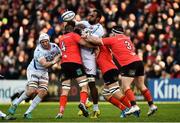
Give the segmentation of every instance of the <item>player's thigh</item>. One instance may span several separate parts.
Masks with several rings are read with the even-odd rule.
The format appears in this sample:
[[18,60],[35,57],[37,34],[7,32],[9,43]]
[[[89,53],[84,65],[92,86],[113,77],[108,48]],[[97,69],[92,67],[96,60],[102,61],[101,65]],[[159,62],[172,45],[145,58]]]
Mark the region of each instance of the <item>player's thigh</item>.
[[34,93],[36,93],[37,88],[38,90],[38,84],[39,86],[38,82],[39,78],[38,80],[38,75],[37,77],[35,73],[34,75],[34,71],[28,70],[27,71],[27,78],[28,82],[26,88],[26,94],[29,96],[33,94]]
[[103,79],[106,86],[107,84],[107,86],[113,83],[115,83],[119,81],[118,77],[119,75],[119,70],[117,69],[113,69],[106,71],[103,76]]
[[96,75],[96,70],[97,66],[96,65],[96,61],[95,54],[90,52],[92,52],[90,49],[89,51],[85,51],[86,53],[86,55],[81,54],[83,55],[82,56],[83,66],[84,64],[86,74],[95,75]]
[[120,68],[121,76],[121,82],[123,90],[126,90],[130,88],[130,85],[134,79],[135,78],[139,76],[144,75],[144,69],[142,61],[136,61]]
[[130,86],[134,79],[135,78],[131,77],[121,76],[121,84],[123,91],[128,90],[126,89],[130,89]]
[[86,74],[85,73],[83,66],[80,64],[69,62],[67,63],[65,63],[61,64],[62,70],[62,76],[63,74],[62,79],[63,77],[62,82],[64,80],[76,78],[80,77]]

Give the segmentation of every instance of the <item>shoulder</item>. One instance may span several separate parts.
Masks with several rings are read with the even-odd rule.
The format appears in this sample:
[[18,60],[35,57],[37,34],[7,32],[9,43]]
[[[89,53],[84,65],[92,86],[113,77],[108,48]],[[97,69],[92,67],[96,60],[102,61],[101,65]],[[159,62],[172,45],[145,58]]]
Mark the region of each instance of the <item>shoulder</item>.
[[38,45],[35,50],[34,53],[42,52],[42,47],[41,49],[40,45]]
[[57,47],[59,46],[55,43],[50,43],[53,48]]
[[84,20],[77,23],[78,24],[83,24],[84,26],[89,27],[90,25],[88,21]]
[[112,42],[110,41],[115,40],[115,37],[104,37],[106,38],[102,38],[103,43],[104,41],[108,42]]

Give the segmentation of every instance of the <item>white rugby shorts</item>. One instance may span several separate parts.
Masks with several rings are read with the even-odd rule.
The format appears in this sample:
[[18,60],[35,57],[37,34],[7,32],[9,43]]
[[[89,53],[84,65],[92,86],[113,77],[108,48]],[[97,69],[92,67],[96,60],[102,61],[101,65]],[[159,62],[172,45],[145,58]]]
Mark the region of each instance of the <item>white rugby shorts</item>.
[[91,53],[93,52],[93,49],[81,47],[81,53],[83,64],[84,65],[86,74],[91,75],[96,75],[96,60],[95,53]]
[[36,83],[43,82],[47,82],[48,84],[49,80],[49,76],[47,71],[36,70],[34,69],[35,70],[29,69],[27,69],[27,77],[28,83],[31,82],[38,82]]

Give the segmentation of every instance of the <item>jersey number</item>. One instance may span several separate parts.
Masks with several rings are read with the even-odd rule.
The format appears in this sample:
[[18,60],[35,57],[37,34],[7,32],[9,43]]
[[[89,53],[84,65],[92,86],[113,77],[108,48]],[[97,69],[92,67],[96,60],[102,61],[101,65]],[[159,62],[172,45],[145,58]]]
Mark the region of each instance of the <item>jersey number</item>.
[[132,44],[128,41],[124,41],[125,44],[127,49],[132,50],[134,48],[130,45]]
[[61,42],[61,50],[64,51],[66,50],[66,46],[65,46],[64,42]]

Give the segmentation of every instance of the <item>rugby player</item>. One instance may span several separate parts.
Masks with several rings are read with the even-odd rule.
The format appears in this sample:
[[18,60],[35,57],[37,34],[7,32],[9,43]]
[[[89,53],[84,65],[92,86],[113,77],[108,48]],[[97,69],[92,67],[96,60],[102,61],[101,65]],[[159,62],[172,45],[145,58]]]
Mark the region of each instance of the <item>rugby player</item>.
[[76,80],[81,88],[80,95],[80,103],[78,107],[82,112],[85,117],[88,117],[89,115],[88,111],[85,106],[86,101],[88,97],[88,80],[86,76],[85,72],[81,58],[80,48],[79,45],[82,45],[88,47],[94,48],[95,46],[92,45],[80,38],[81,29],[76,28],[75,32],[74,33],[75,22],[71,21],[67,23],[67,24],[65,27],[65,33],[59,40],[59,45],[62,52],[61,66],[62,70],[62,77],[61,75],[62,83],[62,87],[60,99],[59,103],[60,107],[59,108],[59,112],[56,117],[58,119],[62,118],[64,113],[65,107],[67,102],[67,98],[69,91],[71,87],[71,80],[74,79]]
[[38,40],[38,44],[34,52],[34,57],[28,66],[27,71],[27,76],[28,82],[26,90],[23,93],[16,101],[14,101],[8,110],[8,113],[12,115],[14,115],[16,110],[18,106],[22,101],[27,99],[35,94],[36,95],[34,99],[33,98],[32,103],[25,113],[24,116],[25,119],[31,119],[32,117],[32,113],[31,113],[35,108],[42,100],[47,94],[48,88],[49,77],[48,72],[48,68],[50,67],[59,61],[61,56],[61,52],[59,48],[55,43],[51,43],[48,34],[44,33],[41,33]]
[[134,106],[127,112],[126,113],[127,115],[132,114],[135,110],[137,111],[138,109],[140,114],[140,108],[137,106],[134,94],[130,87],[131,83],[134,81],[135,84],[138,89],[140,89],[140,90],[144,97],[147,101],[149,106],[149,110],[147,114],[149,117],[157,111],[157,106],[153,104],[153,102],[151,94],[148,88],[145,86],[144,81],[144,68],[142,60],[137,56],[135,52],[135,48],[130,39],[130,38],[123,34],[124,32],[122,27],[120,26],[115,26],[112,30],[112,32],[114,36],[112,37],[103,38],[103,39],[91,36],[92,35],[87,35],[86,37],[89,42],[99,45],[104,45],[110,47],[112,51],[114,56],[118,62],[121,66],[120,72],[121,70],[121,76],[122,86],[123,90],[130,101],[132,106]]
[[[87,75],[89,82],[88,84],[90,89],[90,93],[92,98],[93,104],[93,112],[91,118],[97,118],[100,114],[100,112],[98,104],[98,98],[99,98],[97,89],[95,85],[95,81],[96,71],[97,70],[95,57],[94,50],[93,48],[81,47],[81,53],[83,64],[85,68],[85,71]],[[87,17],[87,20],[78,22],[75,23],[77,24],[81,24],[85,25],[85,27],[89,29],[91,34],[92,35],[100,38],[104,35],[104,31],[103,26],[99,23],[102,15],[100,11],[96,9],[95,9],[91,11]],[[77,113],[80,115],[81,113],[82,112]]]
[[96,60],[98,67],[101,71],[103,75],[104,82],[104,86],[103,93],[102,93],[105,99],[106,100],[117,107],[121,110],[122,110],[122,112],[120,116],[121,117],[123,118],[127,116],[125,114],[131,107],[130,103],[126,96],[123,95],[122,92],[119,87],[119,81],[118,77],[119,75],[119,71],[112,59],[112,53],[110,49],[108,47],[104,46],[99,46],[99,52],[96,52],[97,56],[96,55]]

